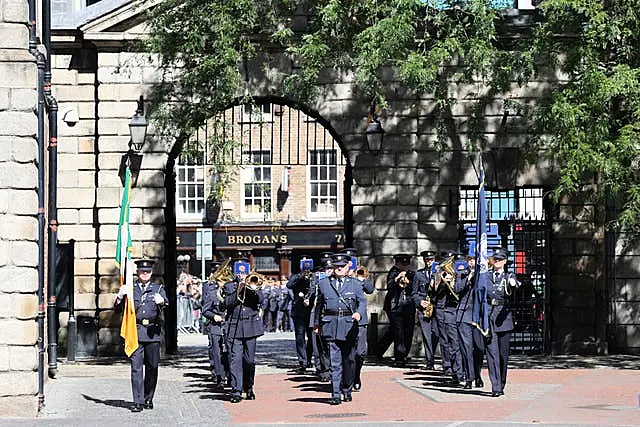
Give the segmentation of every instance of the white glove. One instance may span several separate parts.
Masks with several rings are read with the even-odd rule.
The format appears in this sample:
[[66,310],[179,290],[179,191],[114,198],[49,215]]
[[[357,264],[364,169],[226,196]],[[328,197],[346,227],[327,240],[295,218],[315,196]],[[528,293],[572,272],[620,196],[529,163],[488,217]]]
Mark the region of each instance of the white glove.
[[126,285],[122,285],[119,289],[117,296],[118,299],[122,299],[126,294]]
[[215,316],[214,314],[213,320],[218,323],[223,321],[222,316],[216,314]]
[[509,277],[508,282],[509,285],[513,287],[517,287],[518,285],[518,284],[517,280],[513,277]]
[[164,298],[158,293],[157,292],[154,296],[154,302],[158,305],[160,305],[164,303]]

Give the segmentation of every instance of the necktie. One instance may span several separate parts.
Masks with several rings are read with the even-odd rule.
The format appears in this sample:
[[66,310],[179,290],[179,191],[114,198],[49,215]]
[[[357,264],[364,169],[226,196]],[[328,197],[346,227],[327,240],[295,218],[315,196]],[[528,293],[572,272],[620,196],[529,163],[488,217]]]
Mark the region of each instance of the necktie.
[[342,287],[343,281],[341,278],[338,278],[337,281],[337,286],[339,291],[340,291]]

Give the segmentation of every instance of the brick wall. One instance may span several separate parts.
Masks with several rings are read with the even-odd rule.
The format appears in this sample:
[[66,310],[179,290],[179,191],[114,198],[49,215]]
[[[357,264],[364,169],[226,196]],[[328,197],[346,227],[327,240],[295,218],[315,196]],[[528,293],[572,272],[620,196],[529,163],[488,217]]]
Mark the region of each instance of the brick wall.
[[0,219],[0,416],[34,416],[37,411],[37,325],[36,321],[38,277],[37,273],[38,255],[37,239],[38,233],[37,210],[37,142],[34,137],[37,129],[37,120],[34,111],[37,101],[36,87],[37,73],[34,58],[28,51],[28,17],[27,2],[1,0],[0,5],[0,124]]

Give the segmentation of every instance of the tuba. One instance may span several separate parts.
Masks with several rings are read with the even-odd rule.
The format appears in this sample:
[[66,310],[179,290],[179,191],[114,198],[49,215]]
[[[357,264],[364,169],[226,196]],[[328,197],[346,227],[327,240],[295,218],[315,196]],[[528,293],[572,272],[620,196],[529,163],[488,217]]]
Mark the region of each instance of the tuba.
[[226,259],[219,267],[219,268],[208,277],[208,280],[218,282],[218,284],[223,285],[228,282],[232,281],[234,277],[230,259]]
[[369,278],[369,271],[366,267],[362,265],[358,265],[355,270],[355,275],[357,279],[362,280]]

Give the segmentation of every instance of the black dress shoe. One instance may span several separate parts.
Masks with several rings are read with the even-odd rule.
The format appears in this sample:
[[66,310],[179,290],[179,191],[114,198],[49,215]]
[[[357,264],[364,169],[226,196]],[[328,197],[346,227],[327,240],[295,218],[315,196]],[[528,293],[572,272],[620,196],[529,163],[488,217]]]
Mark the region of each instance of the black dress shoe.
[[491,396],[494,397],[498,397],[504,394],[502,391],[492,391]]
[[425,367],[426,370],[434,370],[434,365],[432,364],[427,364]]
[[297,368],[296,373],[299,374],[305,374],[306,372],[306,368],[305,366],[301,366]]
[[148,399],[146,399],[144,405],[144,409],[152,409],[154,408],[152,400]]
[[246,393],[246,400],[255,400],[256,398],[256,397],[255,393],[251,390]]
[[351,402],[352,400],[352,396],[350,395],[346,396],[345,395],[343,399],[344,401],[345,402]]
[[470,381],[466,381],[464,386],[463,389],[472,389],[472,382]]
[[230,398],[230,402],[233,403],[239,403],[242,399],[243,398],[239,395],[232,395]]
[[476,379],[475,382],[475,387],[478,388],[483,388],[484,386],[483,380],[481,379]]
[[353,386],[353,390],[358,391],[360,390],[362,386],[360,381],[356,381]]
[[130,408],[131,412],[141,412],[143,409],[143,405],[139,404],[135,404]]
[[341,402],[340,398],[331,398],[329,402],[331,406],[332,405],[340,405],[341,403]]
[[320,376],[320,382],[325,383],[327,383],[331,381],[331,378],[329,376],[323,375],[324,376]]

